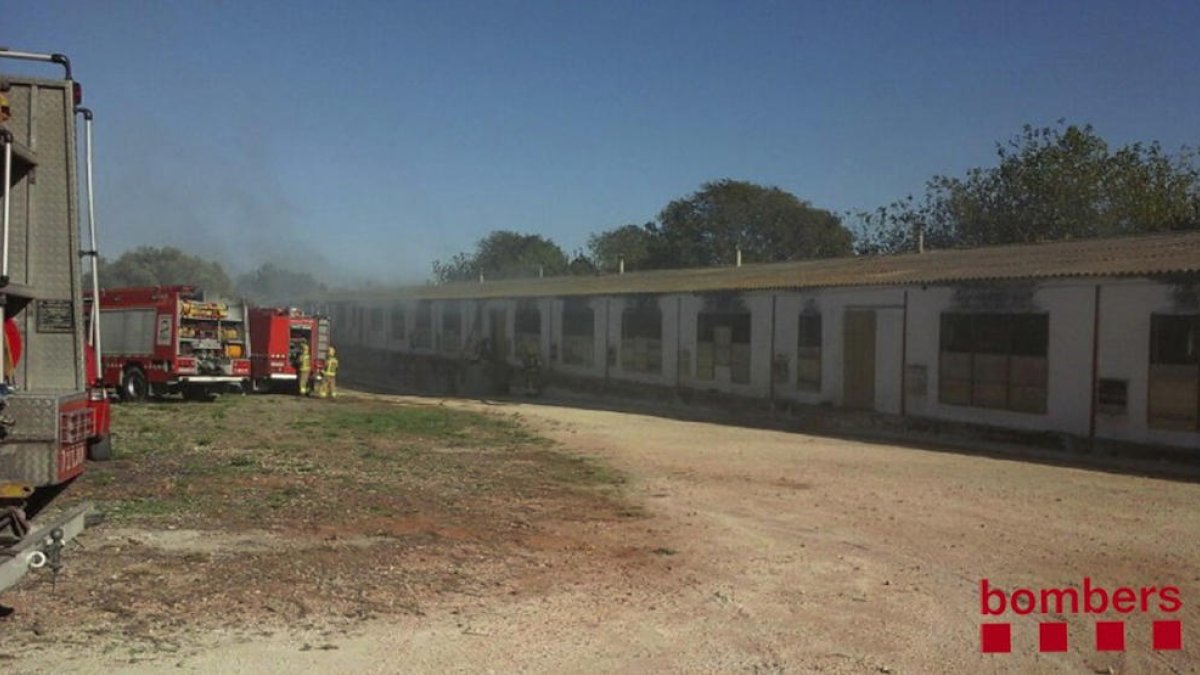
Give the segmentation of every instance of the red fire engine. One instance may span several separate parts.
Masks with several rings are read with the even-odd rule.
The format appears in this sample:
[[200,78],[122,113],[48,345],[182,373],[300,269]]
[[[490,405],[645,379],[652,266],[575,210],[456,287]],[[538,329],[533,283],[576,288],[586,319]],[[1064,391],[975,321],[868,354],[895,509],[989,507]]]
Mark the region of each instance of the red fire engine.
[[299,391],[298,368],[301,345],[307,344],[310,352],[310,381],[306,389],[310,392],[320,379],[325,363],[329,342],[329,323],[328,318],[306,314],[295,308],[260,308],[249,309],[251,343],[254,347],[251,357],[251,380],[255,391],[282,391],[294,393]]
[[104,385],[117,388],[123,400],[135,401],[178,392],[190,400],[205,400],[221,392],[240,389],[251,374],[244,306],[206,297],[196,287],[180,285],[110,289],[100,291],[99,326],[105,349],[103,359]]

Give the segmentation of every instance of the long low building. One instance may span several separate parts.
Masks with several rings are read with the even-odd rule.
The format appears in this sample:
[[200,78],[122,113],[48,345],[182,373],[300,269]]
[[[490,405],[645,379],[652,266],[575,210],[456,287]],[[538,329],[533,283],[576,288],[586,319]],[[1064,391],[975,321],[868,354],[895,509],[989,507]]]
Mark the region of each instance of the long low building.
[[1200,449],[1200,232],[731,267],[438,285],[340,295],[332,299],[333,338],[348,363],[368,362],[380,373],[422,360],[449,362],[470,358],[485,343],[516,367],[528,352],[539,355],[544,372],[569,380],[715,392],[783,404],[831,405],[903,416],[1103,439]]

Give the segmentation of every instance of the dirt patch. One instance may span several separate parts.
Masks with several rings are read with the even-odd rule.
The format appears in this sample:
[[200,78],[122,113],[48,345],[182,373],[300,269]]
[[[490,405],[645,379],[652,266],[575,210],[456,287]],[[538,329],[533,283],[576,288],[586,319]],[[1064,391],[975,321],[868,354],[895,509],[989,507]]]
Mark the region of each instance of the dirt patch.
[[444,407],[347,398],[332,402],[280,396],[226,398],[212,404],[159,403],[119,407],[115,416],[116,461],[92,465],[62,504],[91,499],[108,515],[108,523],[84,534],[57,581],[38,574],[4,598],[18,611],[3,623],[8,649],[86,639],[139,656],[186,649],[188,632],[215,629],[268,633],[282,629],[344,630],[370,618],[422,614],[426,604],[442,597],[502,592],[534,586],[559,557],[586,546],[574,532],[590,523],[630,523],[630,510],[620,496],[623,476],[600,464],[566,452],[510,416],[477,413]]

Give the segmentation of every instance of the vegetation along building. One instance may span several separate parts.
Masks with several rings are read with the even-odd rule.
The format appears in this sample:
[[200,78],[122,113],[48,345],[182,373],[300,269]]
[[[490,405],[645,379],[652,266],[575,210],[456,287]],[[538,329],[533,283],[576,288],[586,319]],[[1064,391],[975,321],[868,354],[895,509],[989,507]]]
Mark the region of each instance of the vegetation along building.
[[547,377],[582,386],[631,384],[642,390],[706,391],[786,405],[830,405],[902,416],[1187,448],[1200,446],[1200,232],[1119,238],[731,267],[424,286],[332,298],[334,341],[352,367],[411,386],[453,386],[450,365],[470,360],[486,337],[501,358],[516,367],[528,350],[538,354]]

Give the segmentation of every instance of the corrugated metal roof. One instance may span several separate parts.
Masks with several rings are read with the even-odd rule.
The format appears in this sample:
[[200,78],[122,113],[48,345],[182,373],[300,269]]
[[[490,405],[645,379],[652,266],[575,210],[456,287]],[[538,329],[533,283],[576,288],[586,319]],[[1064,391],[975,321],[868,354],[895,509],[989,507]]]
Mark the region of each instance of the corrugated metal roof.
[[347,298],[404,296],[425,299],[549,297],[554,296],[638,294],[892,285],[915,285],[979,281],[1108,276],[1153,276],[1200,273],[1200,231],[1133,237],[1000,246],[884,256],[864,256],[768,264],[751,264],[740,267],[697,268],[629,273],[622,275],[576,276],[422,286],[337,294]]

